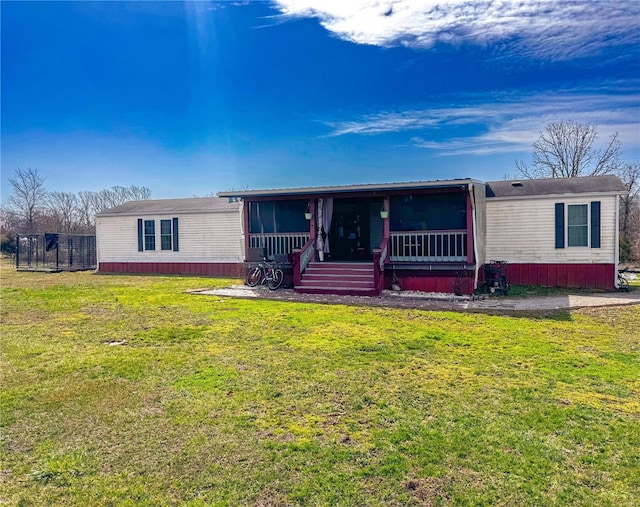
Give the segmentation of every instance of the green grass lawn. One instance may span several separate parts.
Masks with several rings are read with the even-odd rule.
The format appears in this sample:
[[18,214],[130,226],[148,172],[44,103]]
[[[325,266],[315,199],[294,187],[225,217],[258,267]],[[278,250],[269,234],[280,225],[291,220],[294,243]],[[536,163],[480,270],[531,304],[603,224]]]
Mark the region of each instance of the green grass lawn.
[[545,506],[550,505],[637,505],[640,494],[640,308],[636,306],[565,313],[536,318],[227,299],[185,294],[186,289],[226,285],[231,281],[200,278],[19,273],[2,264],[1,413],[2,436],[1,499],[3,505],[127,506],[204,505],[310,506],[491,505]]

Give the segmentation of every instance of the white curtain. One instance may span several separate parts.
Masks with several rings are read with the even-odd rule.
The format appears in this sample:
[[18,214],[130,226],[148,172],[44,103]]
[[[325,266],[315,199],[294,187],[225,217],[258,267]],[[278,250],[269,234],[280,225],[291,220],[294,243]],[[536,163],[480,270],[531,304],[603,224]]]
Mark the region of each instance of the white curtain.
[[323,199],[319,199],[317,209],[317,249],[320,253],[324,251],[324,242],[322,237],[323,219]]
[[326,235],[324,242],[324,253],[330,253],[329,244],[329,235],[331,227],[332,218],[333,210],[333,198],[325,198],[323,204],[323,224]]

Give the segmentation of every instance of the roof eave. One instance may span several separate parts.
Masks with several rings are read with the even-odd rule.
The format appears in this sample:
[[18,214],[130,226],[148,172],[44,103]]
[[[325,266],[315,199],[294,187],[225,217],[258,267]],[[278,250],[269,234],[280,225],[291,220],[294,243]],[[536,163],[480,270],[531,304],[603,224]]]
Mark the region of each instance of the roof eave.
[[382,184],[356,185],[325,187],[317,187],[263,190],[237,191],[217,192],[218,197],[239,197],[243,198],[258,197],[278,197],[295,196],[360,193],[411,190],[465,187],[471,184],[483,183],[473,179],[461,179],[459,180],[450,180],[427,182],[413,182]]

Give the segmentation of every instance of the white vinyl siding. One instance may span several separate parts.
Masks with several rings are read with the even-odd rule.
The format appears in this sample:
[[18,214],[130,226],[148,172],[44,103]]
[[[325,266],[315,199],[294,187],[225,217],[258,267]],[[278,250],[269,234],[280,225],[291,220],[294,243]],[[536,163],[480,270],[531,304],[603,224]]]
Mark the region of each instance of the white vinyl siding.
[[[244,256],[244,245],[241,234],[241,219],[239,209],[235,210],[180,214],[175,212],[165,215],[135,215],[98,217],[96,221],[98,254],[98,262],[241,262]],[[138,252],[137,244],[137,218],[156,221],[156,232],[161,230],[160,220],[171,220],[176,216],[179,220],[179,251],[156,249],[158,250]],[[160,233],[158,240],[162,241]]]
[[[579,196],[553,196],[536,198],[486,199],[486,259],[504,260],[515,263],[615,263],[615,254],[617,247],[615,243],[616,231],[616,208],[617,196],[587,195],[583,194]],[[574,246],[563,248],[555,248],[555,203],[565,203],[565,211],[574,205],[585,205],[592,201],[601,201],[601,248],[594,248]],[[587,231],[587,246],[589,240]]]

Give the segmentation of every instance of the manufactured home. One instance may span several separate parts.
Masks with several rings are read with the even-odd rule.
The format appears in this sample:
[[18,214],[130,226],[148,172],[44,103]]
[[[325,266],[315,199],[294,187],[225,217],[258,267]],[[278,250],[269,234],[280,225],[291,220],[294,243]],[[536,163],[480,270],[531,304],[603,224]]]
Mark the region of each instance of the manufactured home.
[[396,283],[406,290],[470,293],[482,282],[483,266],[491,260],[507,261],[507,281],[514,284],[613,289],[616,282],[618,243],[618,200],[626,189],[615,175],[580,178],[487,182],[473,179],[220,192],[217,198],[146,201],[129,203],[100,214],[97,221],[99,271],[177,273],[227,276],[240,274],[245,262],[256,260],[262,255],[283,260],[290,266],[289,281],[297,292],[374,295]]

